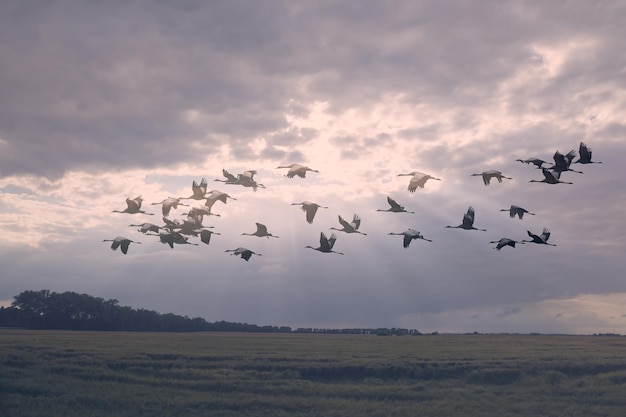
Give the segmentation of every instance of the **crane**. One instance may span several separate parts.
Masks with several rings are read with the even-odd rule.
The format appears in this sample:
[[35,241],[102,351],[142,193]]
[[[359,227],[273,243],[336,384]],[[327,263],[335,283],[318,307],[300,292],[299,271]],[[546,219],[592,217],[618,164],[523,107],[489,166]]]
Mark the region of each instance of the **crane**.
[[548,228],[543,228],[542,234],[540,235],[535,234],[530,231],[527,231],[527,233],[531,238],[531,240],[524,240],[520,241],[520,243],[527,242],[555,246],[557,245],[553,244],[547,242],[551,234]]
[[365,235],[367,234],[362,232],[358,230],[360,226],[361,221],[360,217],[355,213],[351,222],[347,221],[339,215],[338,218],[339,223],[343,226],[342,229],[340,229],[333,227],[329,229],[334,230],[342,231],[349,234],[354,233]]
[[172,208],[177,209],[179,205],[182,206],[187,206],[187,205],[180,202],[180,198],[178,198],[168,197],[168,198],[163,200],[163,201],[156,203],[151,203],[151,205],[162,205],[162,212],[163,216],[168,216]]
[[194,180],[192,183],[192,195],[189,197],[182,197],[179,199],[191,199],[200,200],[205,198],[205,196],[207,189],[208,184],[206,178],[202,178],[200,182],[201,183],[199,183]]
[[509,209],[500,209],[500,211],[508,211],[511,218],[513,218],[517,215],[520,220],[523,218],[524,214],[535,215],[535,213],[532,213],[525,209],[519,206],[515,205],[511,205]]
[[415,171],[408,173],[401,173],[396,176],[410,176],[412,177],[410,181],[408,186],[408,190],[413,193],[418,188],[424,188],[425,184],[429,179],[441,181],[441,179],[431,176],[432,175],[422,173],[417,171]]
[[545,168],[542,168],[542,172],[544,176],[544,180],[530,180],[529,182],[545,183],[550,184],[560,184],[558,183],[567,184],[574,184],[571,182],[561,181],[560,178],[560,171],[549,170]]
[[522,163],[535,165],[536,168],[542,168],[544,163],[545,164],[549,164],[549,162],[543,160],[535,157],[530,157],[532,158],[524,159],[519,159],[515,160],[518,161]]
[[246,261],[250,261],[249,260],[253,254],[255,255],[262,256],[262,254],[254,252],[252,250],[242,247],[238,247],[240,248],[232,249],[228,249],[224,251],[227,252],[232,252],[231,255],[234,255],[239,256]]
[[391,212],[403,212],[410,213],[414,214],[414,212],[406,210],[405,207],[396,202],[395,200],[390,197],[387,197],[387,201],[390,206],[390,208],[386,210],[381,209],[377,209],[376,211]]
[[391,232],[387,234],[390,235],[400,235],[404,236],[403,241],[403,246],[405,249],[408,248],[411,242],[416,239],[419,239],[431,242],[433,241],[429,239],[427,239],[418,231],[410,228],[409,229],[403,232],[397,233]]
[[150,215],[154,215],[152,213],[148,213],[141,209],[141,206],[144,199],[140,196],[133,199],[127,198],[126,199],[127,208],[121,211],[117,210],[113,210],[113,212],[120,213],[136,214],[138,213]]
[[518,242],[509,238],[502,238],[497,241],[492,241],[488,243],[496,243],[497,245],[492,249],[500,250],[505,246],[509,246],[513,248],[515,248],[516,243],[521,243],[523,242]]
[[586,164],[597,163],[603,163],[601,162],[595,161],[591,161],[592,155],[592,149],[583,142],[580,142],[579,149],[579,158],[578,160],[573,162],[574,163]]
[[320,246],[316,248],[307,245],[305,248],[310,248],[317,251],[324,253],[334,253],[344,255],[343,253],[332,250],[337,238],[336,234],[332,233],[328,239],[324,232],[321,232],[320,237]]
[[486,231],[486,229],[479,229],[473,226],[475,215],[475,211],[474,211],[473,207],[470,206],[467,211],[464,215],[463,217],[462,224],[457,226],[444,226],[447,228],[460,228],[466,230],[473,230]]
[[322,206],[316,203],[315,203],[308,201],[304,201],[300,203],[293,203],[290,205],[300,205],[302,210],[305,211],[306,215],[306,221],[311,224],[313,224],[312,223],[317,212],[318,208],[323,208],[327,209],[329,207]]
[[127,254],[129,247],[130,243],[134,243],[141,244],[141,242],[134,241],[128,238],[122,236],[118,236],[113,239],[105,239],[101,241],[104,242],[112,242],[111,246],[109,247],[113,250],[118,250],[116,249],[120,248],[123,254]]
[[512,178],[504,176],[501,171],[495,170],[486,170],[488,171],[484,171],[481,173],[476,173],[469,175],[472,176],[481,176],[483,180],[485,186],[489,185],[492,178],[493,178],[497,179],[499,183],[502,183],[502,179],[512,179]]
[[254,236],[261,237],[267,237],[267,238],[271,237],[278,238],[278,236],[273,235],[269,233],[268,232],[267,227],[263,224],[257,222],[256,225],[257,230],[253,233],[242,233],[242,235]]
[[288,165],[282,166],[278,166],[277,169],[288,168],[288,171],[286,175],[289,178],[293,178],[294,176],[298,176],[301,178],[305,178],[307,170],[308,171],[314,172],[318,173],[320,171],[312,169],[307,166],[301,165],[296,163]]
[[570,168],[573,158],[576,157],[576,150],[571,150],[565,155],[561,153],[557,150],[553,156],[555,163],[551,168],[553,171],[561,173],[565,171],[570,171],[583,174],[583,172],[574,170]]

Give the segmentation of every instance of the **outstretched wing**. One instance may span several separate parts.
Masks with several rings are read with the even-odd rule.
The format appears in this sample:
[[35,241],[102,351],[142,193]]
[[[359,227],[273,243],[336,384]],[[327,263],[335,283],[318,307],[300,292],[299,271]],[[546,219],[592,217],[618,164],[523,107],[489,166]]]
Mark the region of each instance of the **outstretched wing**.
[[360,226],[361,221],[360,217],[356,214],[354,214],[352,224],[353,222],[354,228],[355,230],[359,228]]
[[474,222],[475,213],[473,207],[470,206],[465,214],[463,218],[463,227],[472,227]]
[[550,233],[549,229],[545,228],[544,228],[541,236],[540,236],[543,241],[545,242],[549,239],[550,235]]
[[314,205],[312,205],[305,207],[303,204],[302,208],[306,213],[306,219],[308,223],[312,223],[316,213],[318,209],[318,206]]
[[353,226],[344,219],[339,215],[338,218],[339,222],[344,228],[345,229],[350,230],[348,229],[353,229]]
[[402,210],[405,208],[399,204],[393,199],[391,197],[387,197],[388,204],[391,206],[392,210]]
[[[329,251],[332,247],[327,237],[324,232],[321,232],[320,237],[320,249],[323,251]],[[333,235],[335,234],[331,235],[331,240],[336,235]],[[334,241],[333,239],[333,243],[334,245]]]
[[267,235],[267,228],[264,224],[258,223],[256,223],[257,231],[256,233],[262,235]]

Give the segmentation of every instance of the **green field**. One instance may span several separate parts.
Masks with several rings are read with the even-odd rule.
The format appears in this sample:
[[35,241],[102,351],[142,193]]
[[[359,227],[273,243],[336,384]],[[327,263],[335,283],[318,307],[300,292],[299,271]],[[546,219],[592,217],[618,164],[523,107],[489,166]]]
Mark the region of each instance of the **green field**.
[[624,417],[626,408],[626,337],[498,335],[442,335],[385,337],[364,335],[201,333],[150,333],[0,330],[0,417],[177,416],[446,416],[607,416]]

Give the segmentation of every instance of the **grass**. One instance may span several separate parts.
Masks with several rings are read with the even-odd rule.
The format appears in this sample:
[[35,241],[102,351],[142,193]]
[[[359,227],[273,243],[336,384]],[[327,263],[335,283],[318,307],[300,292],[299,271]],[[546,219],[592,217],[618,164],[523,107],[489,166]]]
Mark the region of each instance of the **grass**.
[[497,335],[435,335],[411,337],[383,337],[360,335],[203,333],[153,333],[28,331],[0,329],[0,417],[39,416],[174,416],[178,417],[203,415],[228,416],[481,416],[622,416],[626,404],[626,337]]

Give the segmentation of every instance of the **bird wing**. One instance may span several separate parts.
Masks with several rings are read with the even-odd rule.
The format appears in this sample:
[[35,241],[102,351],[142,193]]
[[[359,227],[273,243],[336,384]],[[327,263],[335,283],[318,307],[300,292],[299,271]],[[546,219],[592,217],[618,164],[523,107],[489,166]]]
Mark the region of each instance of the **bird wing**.
[[211,231],[207,230],[202,230],[200,233],[200,237],[202,242],[206,244],[209,244],[212,233]]
[[127,206],[129,210],[139,210],[141,206],[141,201],[140,197],[138,197],[134,199],[127,198],[126,200]]
[[222,173],[225,178],[230,181],[236,181],[237,179],[235,176],[228,171],[224,169],[222,169]]
[[567,162],[567,166],[569,167],[569,166],[574,158],[575,158],[577,154],[575,150],[573,149],[569,151],[564,157],[565,158]]
[[558,171],[553,171],[543,168],[542,167],[542,172],[546,180],[550,182],[555,182],[559,180],[560,176],[560,172]]
[[[330,245],[329,240],[323,231],[322,233],[321,231],[320,238],[320,249],[323,251],[328,251],[330,250],[332,246]],[[331,240],[332,238],[335,235],[331,235]]]
[[579,152],[580,160],[583,161],[590,161],[591,159],[592,153],[592,149],[589,147],[583,142],[581,142],[579,146]]
[[402,210],[405,208],[400,205],[394,200],[390,197],[387,197],[388,204],[390,205],[393,210]]
[[336,233],[335,235],[334,233],[330,235],[332,236],[328,239],[328,242],[329,250],[333,248],[335,243],[337,239]]
[[355,228],[354,227],[339,215],[338,218],[339,223],[347,230],[351,230]]
[[361,221],[360,217],[356,214],[354,214],[352,223],[354,226],[354,228],[355,230],[359,228],[360,226]]
[[267,235],[268,231],[267,232],[267,228],[264,224],[258,223],[256,223],[257,231],[256,233],[262,235]]
[[553,158],[555,162],[555,167],[564,167],[568,164],[567,163],[565,159],[565,156],[558,151],[557,150],[553,156]]
[[120,242],[121,250],[123,254],[127,254],[131,241],[127,239],[125,239]]
[[545,242],[549,239],[550,235],[550,233],[549,229],[545,228],[544,228],[541,236],[539,237]]
[[475,213],[473,207],[470,206],[465,214],[463,218],[463,222],[462,223],[464,227],[472,227],[474,222]]
[[305,207],[303,204],[302,208],[306,213],[306,219],[308,223],[312,223],[316,213],[318,209],[318,205],[309,205]]
[[414,192],[417,188],[424,188],[425,184],[429,178],[426,174],[416,172],[411,179],[409,183],[409,188],[408,188],[410,192]]

